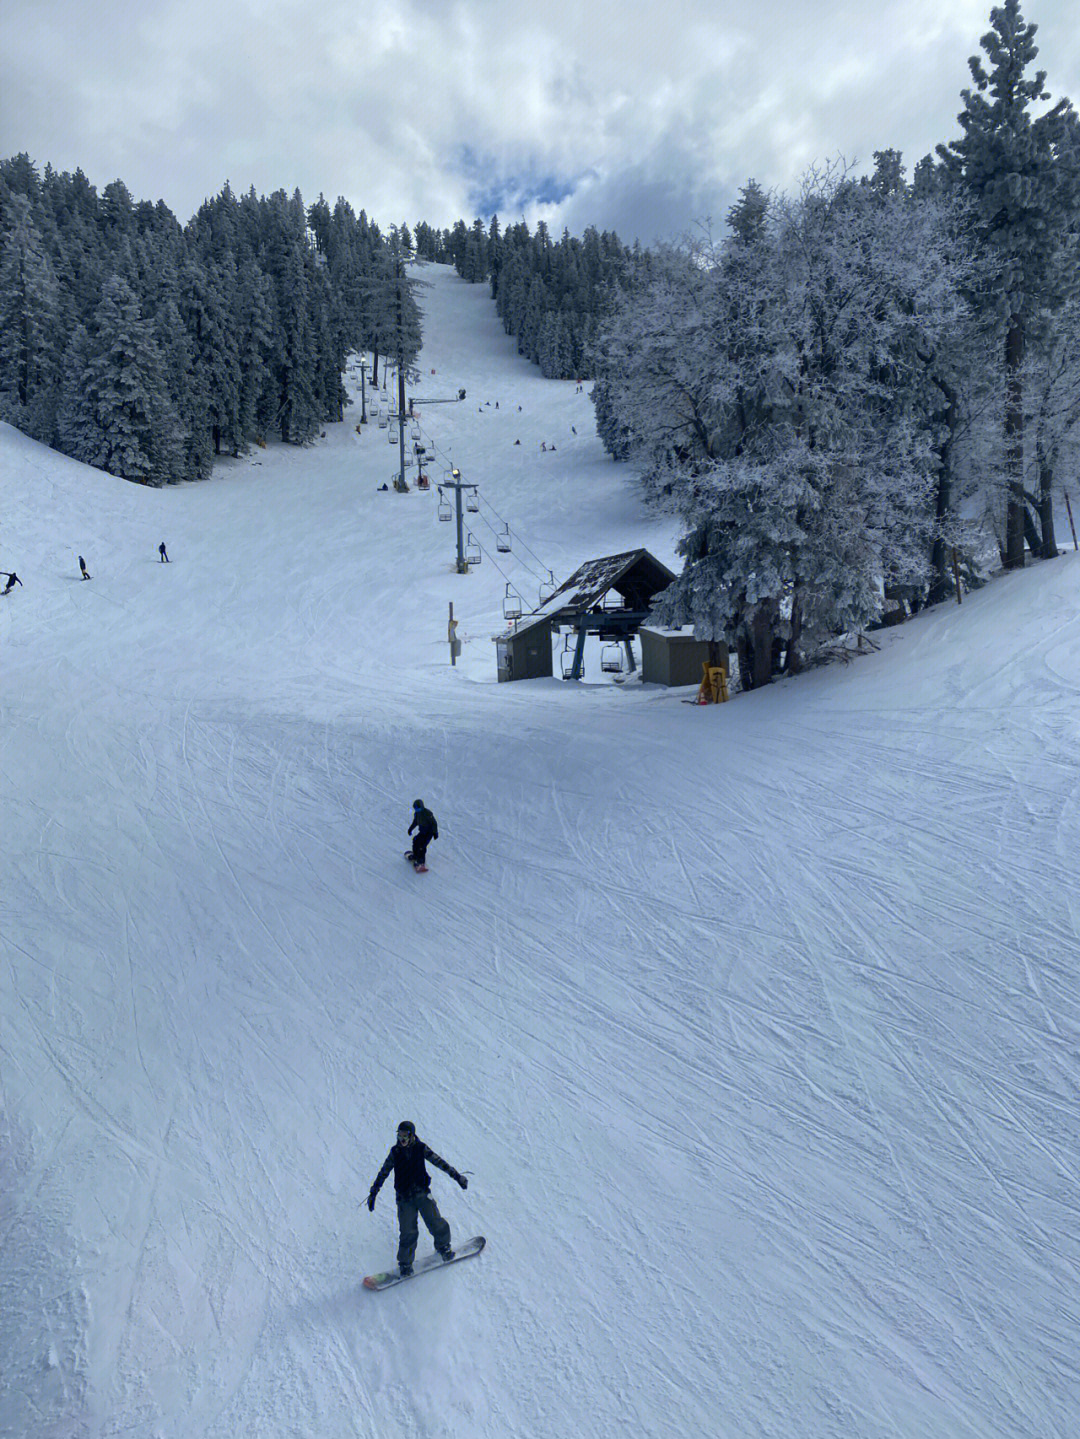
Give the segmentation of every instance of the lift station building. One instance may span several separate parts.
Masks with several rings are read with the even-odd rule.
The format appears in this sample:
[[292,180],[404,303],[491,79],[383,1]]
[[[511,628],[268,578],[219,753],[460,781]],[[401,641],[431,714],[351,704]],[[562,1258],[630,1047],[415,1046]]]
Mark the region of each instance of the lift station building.
[[[654,598],[676,580],[675,574],[643,548],[587,561],[538,608],[495,638],[499,681],[553,676],[553,636],[564,632],[567,642],[561,658],[562,678],[580,679],[583,673],[586,636],[595,635],[602,641],[601,667],[610,673],[636,669],[631,642],[647,621]],[[676,665],[680,678],[674,681],[668,677],[673,670],[666,656],[660,661],[664,635],[679,635],[682,649],[690,636],[670,631],[657,631],[658,639],[642,642],[643,656],[656,655],[652,666],[643,665],[642,679],[663,683],[690,683],[682,678],[683,664]],[[708,645],[703,643],[704,658],[708,657]]]

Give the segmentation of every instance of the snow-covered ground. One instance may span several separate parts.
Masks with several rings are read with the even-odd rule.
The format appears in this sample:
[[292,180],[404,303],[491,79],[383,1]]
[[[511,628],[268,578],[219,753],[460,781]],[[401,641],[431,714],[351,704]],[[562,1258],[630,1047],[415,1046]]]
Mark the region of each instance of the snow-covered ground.
[[[543,380],[502,333],[485,290],[430,268],[421,397],[468,391],[466,403],[422,408],[424,435],[456,464],[529,549],[499,556],[483,522],[472,526],[490,556],[468,577],[453,573],[453,526],[437,523],[435,494],[378,492],[395,465],[384,431],[333,425],[315,448],[258,450],[203,484],[156,492],[104,476],[0,430],[0,564],[25,582],[1,602],[3,839],[0,1034],[0,1434],[38,1439],[204,1439],[645,1436],[667,1439],[1071,1439],[1080,1429],[1080,900],[1080,566],[1072,552],[886,633],[880,653],[712,708],[684,706],[685,692],[597,682],[496,684],[494,645],[507,578],[533,603],[538,575],[642,543],[673,566],[673,532],[641,509],[627,471],[605,460],[577,386]],[[389,1187],[372,1217],[363,1200],[402,1117],[471,1181],[464,1194],[436,1170],[433,1189],[457,1236],[487,1235],[482,1258],[379,1295],[361,1289],[361,1276],[392,1263],[397,1231]],[[439,816],[429,875],[417,877],[401,858],[414,796]],[[456,669],[447,663],[447,602],[470,640]]]

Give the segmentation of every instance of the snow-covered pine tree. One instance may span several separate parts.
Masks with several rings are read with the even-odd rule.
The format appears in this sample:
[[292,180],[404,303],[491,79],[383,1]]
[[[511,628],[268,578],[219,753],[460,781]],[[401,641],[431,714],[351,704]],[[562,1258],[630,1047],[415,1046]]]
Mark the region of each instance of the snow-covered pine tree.
[[1029,533],[1029,540],[1038,540],[1043,558],[1052,557],[1047,547],[1054,535],[1053,509],[1055,498],[1061,493],[1063,475],[1075,475],[1080,454],[1080,296],[1072,296],[1055,316],[1053,327],[1030,351],[1024,379],[1028,407],[1025,417],[1025,431],[1032,440],[1029,462],[1033,482],[1025,486],[1025,494],[1038,513],[1038,534]]
[[[64,447],[73,457],[115,475],[149,484],[161,484],[175,477],[180,467],[178,423],[165,380],[161,355],[153,336],[151,325],[143,319],[136,296],[120,275],[108,280],[82,355],[79,347],[69,349],[67,421]],[[75,366],[81,358],[83,366],[81,376]]]
[[61,303],[58,283],[33,217],[31,203],[25,195],[14,194],[5,206],[5,231],[0,247],[0,418],[38,440],[48,444],[54,443],[61,386]]
[[[981,38],[986,64],[978,55],[968,60],[975,88],[962,91],[964,107],[958,118],[963,136],[937,148],[946,173],[970,195],[987,242],[998,251],[1002,264],[999,289],[987,299],[1001,315],[1006,383],[1005,424],[1008,482],[1003,562],[1010,569],[1024,564],[1025,521],[1031,497],[1025,492],[1024,421],[1025,360],[1029,345],[1080,284],[1076,266],[1061,263],[1061,250],[1075,235],[1080,209],[1080,149],[1076,115],[1065,99],[1035,117],[1032,107],[1048,98],[1044,71],[1029,72],[1038,51],[1034,41],[1037,26],[1023,21],[1018,0],[1007,0],[991,11],[991,30]],[[1045,528],[1035,543],[1042,554],[1056,554],[1052,506],[1034,507]]]
[[628,440],[650,495],[678,512],[686,526],[683,573],[658,602],[656,615],[669,623],[692,623],[700,637],[733,642],[745,686],[767,683],[781,658],[791,672],[825,636],[864,625],[880,613],[884,584],[924,582],[933,523],[933,431],[919,351],[957,321],[960,309],[946,233],[905,193],[879,196],[830,171],[811,174],[795,200],[773,199],[764,211],[753,193],[755,223],[735,226],[727,243],[658,256],[614,313],[601,341],[603,400]]

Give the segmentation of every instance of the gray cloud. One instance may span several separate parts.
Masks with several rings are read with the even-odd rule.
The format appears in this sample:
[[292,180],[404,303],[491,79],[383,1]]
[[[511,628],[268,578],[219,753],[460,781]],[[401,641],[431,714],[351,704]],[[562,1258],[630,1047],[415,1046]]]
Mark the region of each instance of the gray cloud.
[[[363,6],[331,0],[316,8],[298,0],[160,0],[149,13],[135,0],[86,5],[69,0],[7,0],[0,58],[0,153],[28,152],[37,164],[83,170],[99,186],[119,176],[138,198],[164,199],[183,221],[228,179],[238,191],[300,188],[307,199],[341,194],[385,225],[400,220],[449,224],[501,203],[503,219],[544,217],[554,232],[594,225],[644,242],[682,231],[707,215],[719,224],[739,185],[753,174],[764,186],[791,186],[810,162],[838,155],[869,165],[874,149],[900,147],[910,166],[937,141],[953,136],[969,57],[989,23],[987,0],[883,0],[875,7],[769,0],[752,7],[678,0],[672,6],[557,0],[515,7],[502,0],[368,0]],[[1052,94],[1080,96],[1080,35],[1067,0],[1045,0],[1026,13],[1039,24],[1040,57]]]

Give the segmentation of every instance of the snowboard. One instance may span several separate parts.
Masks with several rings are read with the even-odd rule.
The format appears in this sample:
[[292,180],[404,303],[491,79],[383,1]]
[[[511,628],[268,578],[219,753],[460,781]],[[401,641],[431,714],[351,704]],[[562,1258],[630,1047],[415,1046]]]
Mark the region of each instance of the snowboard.
[[363,1279],[363,1287],[373,1290],[381,1290],[420,1276],[433,1270],[444,1268],[459,1261],[480,1254],[486,1243],[486,1238],[477,1236],[454,1247],[454,1258],[446,1261],[437,1252],[427,1256],[415,1263],[413,1275],[403,1278],[396,1270],[369,1275]]
[[424,873],[428,872],[428,867],[424,864],[416,864],[413,860],[413,856],[411,850],[404,852],[404,857],[411,862],[413,862],[414,871],[418,873]]

